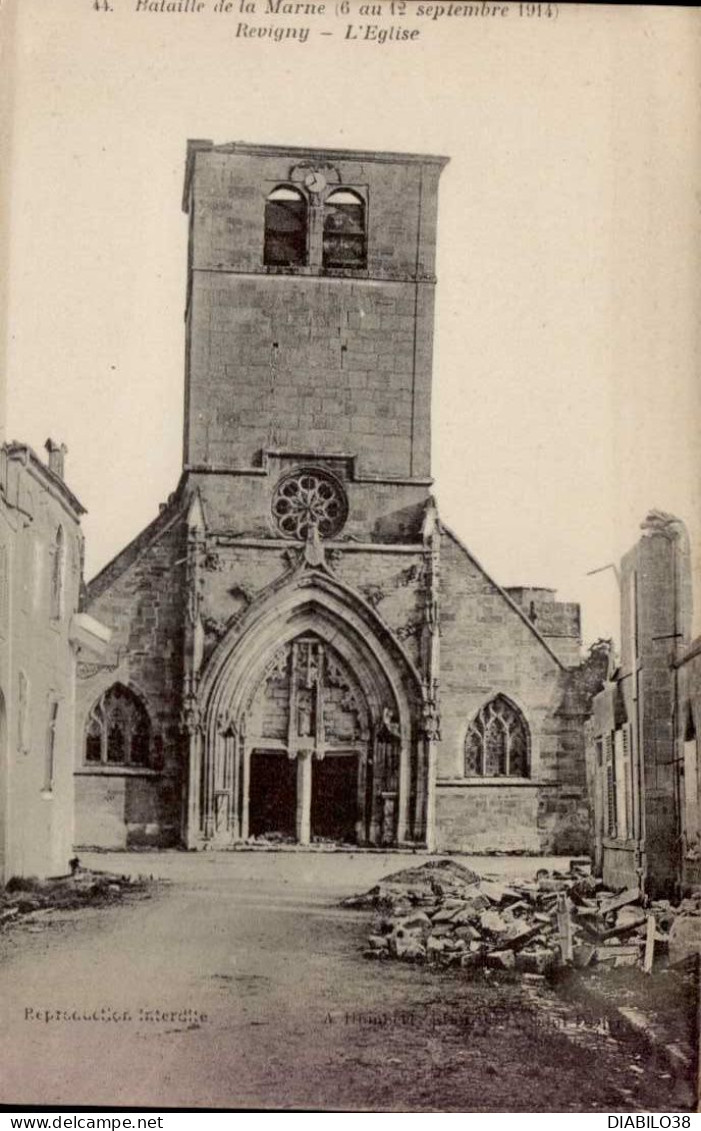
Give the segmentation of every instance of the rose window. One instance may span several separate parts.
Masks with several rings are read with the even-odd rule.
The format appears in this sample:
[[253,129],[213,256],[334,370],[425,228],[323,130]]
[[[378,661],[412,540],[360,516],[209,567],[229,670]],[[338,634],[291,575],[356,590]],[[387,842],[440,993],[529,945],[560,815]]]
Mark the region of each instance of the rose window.
[[319,469],[302,469],[283,476],[276,486],[272,504],[272,513],[279,530],[286,537],[305,541],[311,528],[315,525],[321,538],[331,538],[340,531],[346,519],[348,508],[345,493],[341,484],[333,475]]

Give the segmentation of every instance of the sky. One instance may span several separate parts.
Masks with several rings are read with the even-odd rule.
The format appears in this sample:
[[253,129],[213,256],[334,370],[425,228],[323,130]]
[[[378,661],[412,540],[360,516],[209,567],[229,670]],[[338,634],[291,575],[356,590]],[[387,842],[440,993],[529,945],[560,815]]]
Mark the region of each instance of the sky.
[[[181,463],[187,220],[180,207],[187,138],[435,153],[451,158],[440,184],[433,406],[433,472],[440,513],[499,584],[555,587],[562,599],[582,602],[585,641],[618,635],[618,598],[614,571],[587,574],[617,561],[639,536],[639,524],[652,507],[675,513],[687,523],[701,580],[701,384],[698,376],[701,245],[700,10],[540,4],[552,17],[520,14],[539,6],[485,5],[507,15],[427,17],[419,4],[382,4],[378,16],[362,15],[360,0],[309,17],[266,14],[267,0],[238,0],[230,12],[214,12],[215,0],[192,12],[192,0],[109,0],[111,12],[91,0],[20,0],[15,15],[6,253],[9,296],[3,366],[6,400],[5,438],[25,440],[42,453],[47,436],[68,444],[67,481],[86,507],[87,573],[90,577],[146,525],[178,482]],[[365,27],[420,32],[411,40],[365,38]],[[296,38],[273,39],[282,26],[296,31]],[[241,16],[240,2],[254,3],[257,11]]]

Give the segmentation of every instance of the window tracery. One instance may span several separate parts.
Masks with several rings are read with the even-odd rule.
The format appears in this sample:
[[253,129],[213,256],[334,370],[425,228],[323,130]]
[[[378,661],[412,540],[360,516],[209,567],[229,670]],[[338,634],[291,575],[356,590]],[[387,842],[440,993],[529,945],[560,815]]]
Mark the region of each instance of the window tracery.
[[465,754],[464,771],[466,777],[495,777],[499,776],[524,777],[529,776],[529,761],[530,745],[528,727],[520,711],[504,695],[498,695],[482,707],[469,726],[465,742]]
[[123,684],[115,684],[102,695],[91,711],[87,722],[85,738],[84,759],[87,764],[117,764],[147,766],[150,760],[151,730],[147,711],[137,695]]
[[304,541],[314,525],[322,539],[333,537],[340,532],[347,518],[348,504],[342,485],[334,476],[320,469],[304,468],[286,474],[279,481],[275,490],[272,503],[272,515],[279,530],[284,536]]

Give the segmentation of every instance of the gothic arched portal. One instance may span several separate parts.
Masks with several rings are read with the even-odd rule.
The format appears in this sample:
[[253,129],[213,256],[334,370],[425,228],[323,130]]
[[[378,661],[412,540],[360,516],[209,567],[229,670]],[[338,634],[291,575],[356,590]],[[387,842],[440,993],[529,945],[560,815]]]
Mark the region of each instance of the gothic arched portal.
[[227,843],[261,837],[307,843],[326,840],[363,845],[390,845],[421,838],[425,795],[424,771],[415,721],[421,700],[411,685],[413,675],[392,650],[391,641],[382,641],[352,608],[342,606],[335,594],[302,584],[251,614],[250,623],[237,626],[214,653],[200,687],[202,726],[197,746],[192,743],[188,814],[188,843]]
[[[248,832],[250,836],[271,835],[299,840],[336,840],[351,843],[363,842],[367,836],[367,783],[375,768],[371,755],[371,711],[358,682],[337,651],[315,634],[302,634],[279,649],[268,664],[247,710],[245,731],[250,754],[248,810]],[[396,792],[397,784],[390,772],[382,787]],[[311,791],[305,812],[304,790],[310,787]]]

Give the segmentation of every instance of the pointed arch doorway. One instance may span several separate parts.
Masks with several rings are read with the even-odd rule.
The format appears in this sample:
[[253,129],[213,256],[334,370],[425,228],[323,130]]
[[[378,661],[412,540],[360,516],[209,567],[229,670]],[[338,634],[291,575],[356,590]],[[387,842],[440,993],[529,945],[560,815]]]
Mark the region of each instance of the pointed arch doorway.
[[311,632],[298,636],[275,653],[251,699],[246,728],[249,751],[248,836],[274,835],[291,838],[301,843],[325,839],[351,843],[363,842],[367,837],[365,805],[366,784],[369,766],[370,712],[360,686],[335,649]]
[[261,838],[305,844],[331,841],[344,844],[392,843],[396,834],[396,817],[399,782],[399,735],[391,733],[391,721],[378,715],[349,664],[333,645],[312,632],[303,632],[278,649],[266,665],[248,697],[240,724],[229,728],[230,751],[219,788],[215,790],[216,827],[213,834],[226,837],[238,828],[241,839]]
[[423,726],[421,682],[406,653],[366,603],[324,570],[302,570],[250,607],[219,642],[198,681],[197,693],[183,711],[189,740],[188,776],[184,812],[184,839],[188,847],[218,847],[262,837],[307,844],[327,840],[371,846],[425,843],[429,807],[430,751]]

